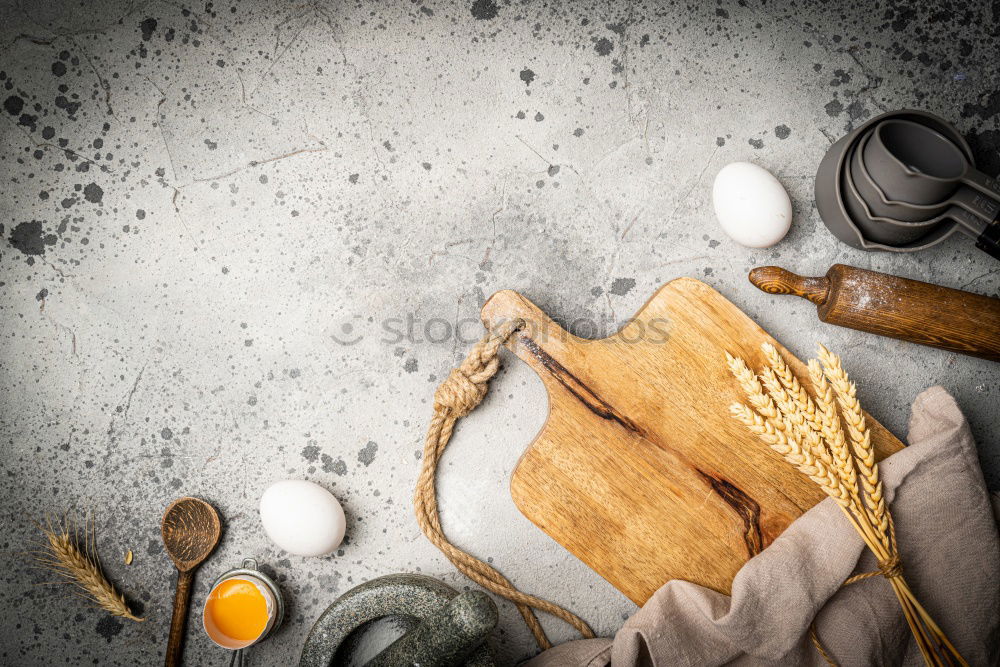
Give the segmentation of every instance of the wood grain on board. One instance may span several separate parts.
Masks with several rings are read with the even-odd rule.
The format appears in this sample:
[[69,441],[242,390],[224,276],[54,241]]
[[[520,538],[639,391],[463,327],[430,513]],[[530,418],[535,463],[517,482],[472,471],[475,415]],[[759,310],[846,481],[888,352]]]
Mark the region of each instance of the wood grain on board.
[[[820,490],[729,416],[729,404],[744,399],[727,369],[724,352],[742,356],[755,369],[764,364],[760,343],[772,341],[802,378],[806,367],[717,291],[695,279],[679,278],[662,287],[624,328],[606,339],[586,340],[567,333],[526,298],[513,291],[496,292],[482,308],[482,320],[489,329],[518,316],[528,324],[508,341],[508,347],[539,374],[548,392],[550,412],[540,433],[523,454],[512,475],[510,491],[520,512],[639,605],[667,580],[684,579],[728,594],[736,570],[750,557],[771,543],[793,520],[824,497]],[[902,443],[869,416],[869,423],[879,459],[901,448]]]

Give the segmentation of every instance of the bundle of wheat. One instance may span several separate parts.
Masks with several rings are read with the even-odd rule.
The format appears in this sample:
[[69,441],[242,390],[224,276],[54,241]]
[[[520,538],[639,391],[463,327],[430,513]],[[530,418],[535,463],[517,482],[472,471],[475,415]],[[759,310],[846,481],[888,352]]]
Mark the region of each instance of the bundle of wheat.
[[[839,357],[820,345],[819,360],[810,360],[808,368],[813,395],[803,386],[773,345],[762,345],[768,366],[757,375],[742,360],[727,354],[729,368],[746,394],[749,404],[735,403],[730,407],[733,416],[835,499],[851,524],[878,560],[879,570],[854,576],[845,581],[844,585],[882,574],[890,582],[925,661],[930,665],[967,665],[965,661],[911,591],[903,574],[892,516],[886,505],[873,448],[854,384],[843,369]],[[817,649],[830,664],[836,664],[822,646],[813,626],[810,634]]]

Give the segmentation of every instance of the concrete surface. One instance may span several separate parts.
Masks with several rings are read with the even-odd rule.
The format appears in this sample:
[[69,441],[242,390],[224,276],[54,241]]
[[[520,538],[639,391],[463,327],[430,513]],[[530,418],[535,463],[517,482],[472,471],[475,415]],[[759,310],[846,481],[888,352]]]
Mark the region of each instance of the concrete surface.
[[[6,2],[0,11],[2,240],[2,370],[3,516],[0,660],[6,664],[155,664],[164,648],[174,579],[159,539],[159,517],[170,500],[187,493],[211,499],[227,519],[224,542],[198,575],[186,654],[188,665],[221,665],[228,657],[198,629],[198,613],[211,579],[251,555],[266,563],[291,601],[286,625],[248,655],[252,665],[291,664],[311,624],[338,594],[367,579],[393,572],[423,572],[465,588],[467,584],[417,530],[409,503],[433,389],[478,333],[477,308],[496,289],[517,288],[584,336],[612,331],[661,284],[680,275],[699,277],[719,289],[799,355],[808,356],[819,339],[843,355],[868,410],[904,437],[909,403],[926,385],[944,384],[968,413],[991,487],[1000,488],[998,365],[820,324],[806,301],[766,296],[746,283],[747,269],[769,262],[820,275],[835,260],[997,296],[1000,265],[962,238],[918,255],[865,254],[835,242],[816,215],[811,189],[815,169],[829,142],[878,111],[912,106],[942,113],[969,134],[981,165],[1000,172],[997,3],[816,2],[662,3],[359,2]],[[541,382],[510,357],[483,407],[463,424],[442,469],[445,525],[459,544],[492,561],[525,590],[558,600],[608,635],[634,610],[629,602],[519,515],[506,493],[509,471],[546,416]],[[140,625],[113,620],[50,581],[24,554],[38,542],[34,519],[68,511],[94,513],[106,570],[150,620]],[[713,219],[709,191],[714,172],[732,160],[751,160],[774,171],[792,195],[796,216],[789,238],[771,250],[747,250],[726,240]],[[256,516],[256,502],[269,481],[307,477],[329,487],[347,507],[349,539],[334,557],[291,558],[268,542]],[[498,647],[507,665],[534,653],[531,637],[511,605],[503,602]],[[573,635],[556,621],[543,620],[558,641]]]

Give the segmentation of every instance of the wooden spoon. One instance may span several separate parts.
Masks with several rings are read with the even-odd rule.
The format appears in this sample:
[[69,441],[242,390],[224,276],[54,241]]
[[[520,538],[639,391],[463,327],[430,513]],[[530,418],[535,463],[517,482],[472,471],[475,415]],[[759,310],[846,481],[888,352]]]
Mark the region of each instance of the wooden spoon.
[[162,538],[167,552],[179,572],[174,601],[173,612],[165,662],[166,667],[175,667],[180,664],[190,594],[195,570],[212,552],[218,544],[221,534],[221,520],[215,508],[204,500],[192,497],[183,497],[170,504],[163,515],[161,530]]

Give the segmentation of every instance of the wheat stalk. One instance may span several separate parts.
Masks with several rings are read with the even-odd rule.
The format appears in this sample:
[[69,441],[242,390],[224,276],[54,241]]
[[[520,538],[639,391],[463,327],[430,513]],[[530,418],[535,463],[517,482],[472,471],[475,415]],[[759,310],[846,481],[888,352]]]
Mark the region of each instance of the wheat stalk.
[[811,428],[818,433],[822,433],[823,425],[823,419],[815,403],[781,356],[777,349],[771,343],[765,343],[761,346],[771,369],[782,385],[789,392],[790,397],[794,400],[799,412],[803,415]]
[[[880,522],[871,509],[862,499],[858,483],[858,476],[850,447],[847,443],[841,423],[841,419],[836,406],[833,389],[827,381],[820,363],[814,359],[809,361],[808,368],[811,383],[815,392],[820,414],[820,429],[824,440],[836,459],[839,474],[850,491],[853,500],[859,511],[864,513],[867,518],[867,526],[879,526]],[[872,534],[888,549],[888,540],[882,530],[876,533],[873,529]]]
[[[732,415],[765,443],[832,497],[878,561],[880,570],[850,577],[844,585],[879,575],[888,579],[899,601],[905,618],[928,665],[968,665],[912,592],[902,573],[893,520],[886,504],[871,436],[854,386],[843,367],[839,358],[820,344],[818,360],[809,361],[809,381],[816,396],[811,396],[773,345],[765,344],[761,346],[768,366],[756,375],[742,359],[726,353],[727,365],[748,398],[750,406],[735,402],[730,408]],[[823,648],[813,628],[810,633],[816,647],[828,662],[835,664]]]
[[851,439],[851,445],[872,515],[878,523],[879,532],[885,540],[895,541],[895,531],[890,515],[886,509],[878,469],[864,415],[856,396],[856,387],[842,367],[840,359],[820,344],[817,349],[824,368],[824,373],[833,388]]
[[763,441],[816,483],[841,504],[846,507],[850,501],[847,491],[834,474],[821,460],[816,460],[808,450],[802,447],[795,434],[789,434],[785,431],[776,427],[772,421],[764,418],[745,405],[736,403],[729,407],[734,417],[743,423]]
[[80,528],[72,523],[67,517],[54,527],[47,518],[45,525],[39,525],[45,540],[41,551],[35,554],[36,561],[45,568],[62,576],[68,582],[79,588],[83,596],[97,604],[100,608],[113,615],[139,622],[146,620],[132,613],[123,595],[119,593],[103,574],[96,552],[93,530],[84,525],[81,545]]

